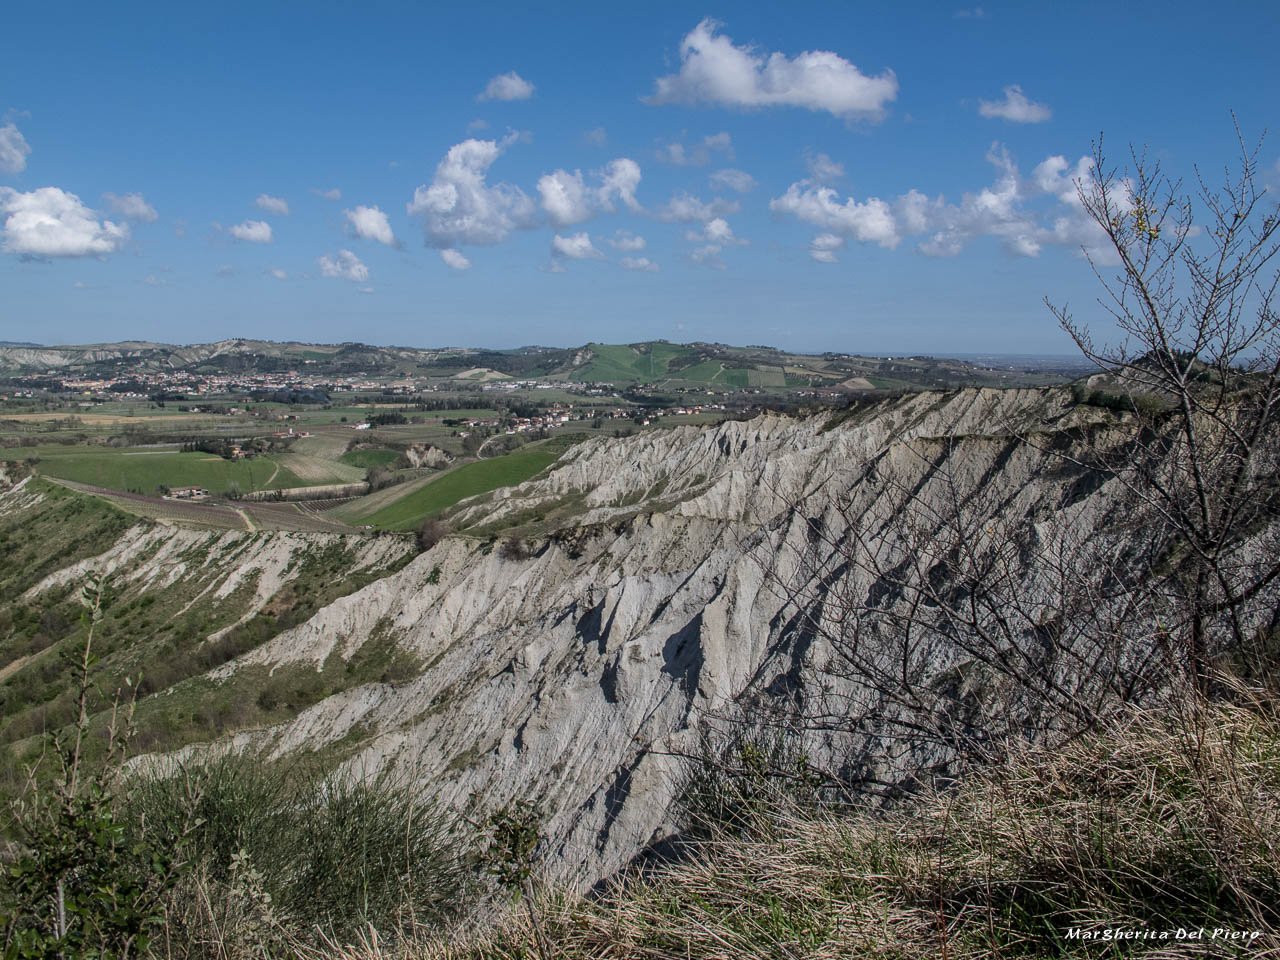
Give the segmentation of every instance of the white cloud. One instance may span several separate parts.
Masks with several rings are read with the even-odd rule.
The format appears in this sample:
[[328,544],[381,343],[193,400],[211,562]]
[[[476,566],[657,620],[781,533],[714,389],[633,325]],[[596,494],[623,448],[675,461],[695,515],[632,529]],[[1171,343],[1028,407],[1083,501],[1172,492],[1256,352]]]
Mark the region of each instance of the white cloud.
[[155,222],[158,218],[157,212],[145,199],[140,193],[131,193],[120,195],[108,192],[103,195],[108,205],[117,213],[127,219],[144,222]]
[[280,281],[284,281],[288,279],[288,275],[286,271],[279,267],[268,270],[269,275]]
[[289,214],[289,207],[288,203],[285,199],[265,194],[260,194],[255,201],[256,206],[269,213],[283,216]]
[[553,253],[566,258],[579,260],[600,258],[602,254],[593,244],[588,233],[582,232],[568,236],[554,235],[551,242]]
[[602,126],[599,126],[583,133],[583,138],[586,143],[599,147],[602,147],[606,145],[608,138],[606,129]]
[[987,14],[982,6],[978,6],[971,8],[958,9],[953,15],[953,19],[971,19],[978,20],[987,18]]
[[700,231],[690,231],[686,233],[686,239],[692,242],[704,242],[720,246],[747,245],[748,241],[737,238],[731,227],[725,219],[717,217],[705,223]]
[[726,265],[719,255],[723,249],[718,245],[712,243],[691,251],[690,259],[694,264],[711,268],[723,270]]
[[1021,123],[1038,123],[1048,121],[1052,115],[1051,109],[1045,104],[1031,101],[1023,93],[1019,84],[1003,87],[1004,99],[999,101],[979,100],[979,112],[982,117],[1003,119],[1010,122]]
[[890,69],[879,76],[866,76],[853,64],[830,51],[805,51],[792,58],[777,52],[762,55],[750,47],[735,46],[729,37],[717,34],[718,23],[706,18],[685,37],[680,46],[681,67],[679,73],[658,78],[650,103],[710,103],[742,107],[792,106],[829,112],[845,119],[879,119],[898,92],[897,78]]
[[332,188],[323,190],[318,188],[313,189],[314,193],[324,199],[332,201],[337,201],[341,199],[342,195],[340,188]]
[[659,270],[659,265],[646,257],[624,257],[619,260],[619,264],[625,269],[633,271],[656,272]]
[[446,265],[455,270],[462,271],[469,269],[472,265],[470,260],[464,255],[457,250],[449,249],[443,249],[438,252],[442,260]]
[[568,172],[562,169],[540,177],[537,188],[542,200],[542,206],[554,225],[563,226],[581,222],[590,218],[594,210],[580,171]]
[[[776,214],[794,217],[819,228],[824,236],[868,242],[892,248],[904,237],[920,237],[917,249],[928,256],[957,256],[974,238],[994,237],[1014,257],[1037,257],[1046,244],[1082,248],[1091,256],[1105,260],[1110,256],[1101,231],[1082,210],[1074,183],[1090,174],[1091,162],[1086,156],[1072,165],[1062,156],[1051,156],[1037,166],[1029,180],[1023,178],[1007,150],[997,142],[986,155],[997,173],[991,185],[963,194],[957,204],[913,189],[890,202],[872,197],[860,202],[850,198],[841,201],[834,190],[809,180],[798,181],[769,205]],[[821,262],[833,262],[836,244],[820,235],[810,245],[810,255]],[[1123,210],[1128,202],[1128,184],[1118,183],[1114,202]]]
[[95,212],[84,205],[77,196],[55,187],[43,187],[24,194],[7,187],[0,187],[0,215],[4,215],[2,249],[6,252],[28,257],[62,257],[101,256],[117,251],[129,237],[128,225],[98,220]]
[[642,176],[639,164],[628,158],[617,158],[595,173],[599,185],[588,187],[580,171],[569,172],[561,169],[540,177],[537,186],[543,208],[554,226],[566,226],[585,221],[599,212],[614,212],[616,199],[635,212],[642,208],[634,195]]
[[718,189],[729,189],[741,193],[751,192],[758,184],[750,174],[736,169],[723,169],[714,172],[709,176],[709,181],[712,187]]
[[1042,233],[1033,215],[1024,208],[1026,197],[1018,170],[1008,152],[1001,145],[993,144],[986,158],[997,170],[997,177],[991,185],[976,192],[964,194],[958,206],[936,201],[923,205],[913,198],[917,211],[922,211],[925,227],[931,234],[919,247],[926,255],[945,256],[955,255],[972,239],[979,236],[993,236],[1001,239],[1009,252],[1024,256],[1036,256],[1041,246],[1036,237]]
[[822,152],[806,156],[806,166],[809,172],[809,178],[818,184],[830,184],[843,178],[845,174],[844,166]]
[[336,258],[322,256],[317,259],[322,276],[349,280],[353,282],[363,282],[368,280],[369,272],[365,264],[351,251],[344,249],[338,251]]
[[618,250],[625,252],[637,252],[646,248],[646,241],[644,237],[633,234],[625,230],[618,230],[613,238],[608,241],[611,246]]
[[900,238],[892,211],[887,203],[877,198],[870,198],[860,203],[849,197],[841,203],[835,189],[805,180],[792,184],[784,195],[770,201],[770,210],[777,214],[788,215],[832,233],[848,236],[863,242],[874,242],[885,248],[893,248],[899,243]]
[[809,254],[814,261],[825,263],[835,263],[839,261],[835,253],[845,245],[845,238],[834,234],[824,233],[816,236],[810,241]]
[[681,193],[672,197],[658,213],[659,219],[669,222],[691,223],[696,222],[706,222],[715,218],[735,213],[739,210],[740,206],[737,201],[733,201],[716,198],[707,203],[695,196],[685,193]]
[[273,235],[271,226],[264,221],[247,220],[241,223],[228,228],[228,232],[237,240],[255,243],[272,243]]
[[735,155],[730,134],[726,131],[705,137],[691,147],[687,147],[681,142],[672,142],[663,145],[658,153],[659,158],[665,162],[680,166],[701,166],[710,163],[714,152],[723,154],[726,159],[733,160]]
[[358,238],[370,239],[388,246],[394,247],[398,245],[387,216],[379,207],[358,205],[353,209],[344,211],[350,231]]
[[162,287],[166,285],[165,281],[157,277],[153,274],[148,274],[142,281],[143,284],[154,287]]
[[367,295],[371,295],[375,293],[375,288],[368,286],[359,288],[359,293]]
[[613,198],[617,198],[630,210],[637,212],[642,209],[635,195],[636,190],[642,177],[641,168],[636,162],[628,158],[618,158],[611,161],[602,172],[602,182],[598,192],[599,202],[606,211],[613,212]]
[[407,208],[409,214],[422,216],[427,244],[442,249],[464,244],[488,245],[502,242],[515,228],[533,225],[535,210],[534,203],[517,187],[503,182],[490,187],[485,181],[488,169],[512,140],[510,136],[502,141],[468,139],[451,147],[438,166],[432,184],[419,186]]
[[0,172],[11,173],[21,173],[26,167],[26,159],[31,153],[31,148],[14,123],[10,122],[0,127]]
[[483,100],[496,100],[507,101],[526,100],[532,97],[535,89],[533,85],[518,75],[514,70],[491,78],[483,91],[476,99]]

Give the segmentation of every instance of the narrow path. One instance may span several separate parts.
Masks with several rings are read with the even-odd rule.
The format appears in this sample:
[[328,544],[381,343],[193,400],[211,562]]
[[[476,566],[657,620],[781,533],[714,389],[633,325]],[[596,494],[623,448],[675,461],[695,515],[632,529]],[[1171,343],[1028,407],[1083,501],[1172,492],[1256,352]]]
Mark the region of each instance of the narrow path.
[[244,522],[248,531],[252,532],[256,530],[257,528],[250,516],[244,509],[238,508],[234,508],[236,513],[239,515]]

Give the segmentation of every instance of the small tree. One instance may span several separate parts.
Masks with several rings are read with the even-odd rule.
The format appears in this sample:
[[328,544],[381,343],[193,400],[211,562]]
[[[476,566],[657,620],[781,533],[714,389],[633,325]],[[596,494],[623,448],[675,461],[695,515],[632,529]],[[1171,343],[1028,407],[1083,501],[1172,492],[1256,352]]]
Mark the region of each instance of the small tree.
[[431,549],[449,534],[449,527],[442,521],[435,518],[428,518],[422,522],[416,533],[416,543],[419,551],[424,552]]
[[16,805],[14,819],[23,848],[7,872],[4,885],[12,912],[0,919],[4,934],[3,956],[15,960],[90,958],[126,958],[146,953],[151,936],[163,922],[162,897],[176,879],[181,864],[171,851],[145,837],[131,836],[116,814],[112,801],[113,775],[122,761],[129,710],[112,709],[106,762],[97,772],[87,773],[85,751],[90,728],[94,632],[103,612],[105,591],[102,579],[90,574],[81,591],[87,628],[84,646],[71,660],[77,675],[76,720],[70,731],[55,737],[53,749],[61,768],[53,783],[36,790],[37,771],[32,770],[26,802]]
[[755,710],[791,697],[778,720],[824,742],[842,781],[859,789],[896,789],[913,775],[949,772],[969,758],[992,758],[1017,741],[1061,742],[1095,726],[1124,704],[1142,703],[1185,681],[1198,694],[1209,693],[1218,655],[1250,648],[1280,630],[1280,319],[1276,311],[1277,212],[1257,183],[1257,155],[1242,143],[1238,165],[1215,190],[1200,176],[1194,197],[1139,153],[1127,177],[1110,168],[1099,144],[1089,176],[1078,186],[1080,207],[1095,224],[1097,242],[1086,250],[1123,341],[1101,347],[1064,306],[1049,308],[1101,373],[1081,395],[1115,399],[1108,410],[1081,411],[1047,435],[1035,412],[1023,423],[991,424],[994,435],[897,438],[835,478],[815,477],[768,532],[760,556],[785,603],[776,649],[806,663]]
[[1134,151],[1132,171],[1124,177],[1109,165],[1100,141],[1096,144],[1090,175],[1077,186],[1080,204],[1105,240],[1098,252],[1085,251],[1105,291],[1100,301],[1124,337],[1118,345],[1101,345],[1065,306],[1048,306],[1079,348],[1131,402],[1130,443],[1123,449],[1094,448],[1082,462],[1120,480],[1143,506],[1150,535],[1163,543],[1170,584],[1178,601],[1177,619],[1167,627],[1188,678],[1204,692],[1214,652],[1251,643],[1258,631],[1275,631],[1280,610],[1266,595],[1280,576],[1280,542],[1251,542],[1279,516],[1276,481],[1280,438],[1280,321],[1274,300],[1280,273],[1273,264],[1280,247],[1278,210],[1257,183],[1259,144],[1251,150],[1237,131],[1240,153],[1236,167],[1225,171],[1221,186],[1215,187],[1197,170],[1194,195],[1164,174],[1159,163]]

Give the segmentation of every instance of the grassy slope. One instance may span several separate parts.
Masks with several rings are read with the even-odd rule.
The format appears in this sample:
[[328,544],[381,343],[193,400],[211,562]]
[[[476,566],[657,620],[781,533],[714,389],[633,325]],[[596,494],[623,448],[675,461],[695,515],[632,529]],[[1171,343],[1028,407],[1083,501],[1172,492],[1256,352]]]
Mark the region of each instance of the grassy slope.
[[466,464],[449,471],[368,517],[366,522],[385,529],[410,529],[425,519],[439,513],[464,499],[502,487],[518,484],[533,477],[558,459],[559,451],[534,448],[520,450],[499,458]]
[[365,449],[361,450],[354,450],[343,454],[338,458],[341,463],[366,469],[382,466],[389,466],[398,460],[400,456],[399,451],[384,449]]
[[[589,900],[547,896],[536,910],[512,910],[506,927],[450,944],[435,942],[413,955],[438,960],[505,960],[541,956],[537,941],[551,942],[560,960],[628,960],[635,957],[728,958],[986,958],[1255,957],[1280,955],[1280,727],[1273,702],[1260,708],[1206,704],[1134,717],[1128,723],[1057,750],[1029,753],[965,779],[956,791],[928,795],[888,815],[769,809],[737,836],[721,833],[691,849],[685,861],[658,868]],[[1067,936],[1070,928],[1171,932],[1168,940],[1101,941]],[[1249,941],[1213,937],[1215,929],[1257,934]],[[1206,932],[1200,942],[1175,939],[1178,929]],[[350,949],[343,960],[369,955]]]
[[594,356],[591,361],[571,374],[571,379],[583,381],[626,382],[663,380],[667,378],[669,365],[673,359],[690,356],[693,352],[690,348],[668,343],[655,342],[643,345],[638,349],[629,345],[590,344]]
[[[139,690],[137,749],[167,749],[257,723],[283,720],[321,696],[353,684],[380,679],[400,655],[391,644],[374,644],[353,663],[337,663],[325,671],[249,671],[232,683],[216,685],[197,676],[311,616],[318,608],[383,576],[410,558],[409,552],[386,568],[351,573],[356,555],[342,539],[313,544],[295,557],[296,578],[273,596],[266,609],[214,642],[205,642],[211,632],[236,624],[257,584],[252,576],[231,595],[217,599],[198,573],[156,590],[119,572],[109,580],[110,598],[95,641],[95,709],[105,706],[127,675]],[[12,793],[39,733],[61,727],[73,717],[71,663],[65,658],[82,644],[85,629],[76,595],[78,584],[45,593],[33,604],[21,601],[21,593],[53,571],[106,550],[136,521],[98,497],[78,494],[38,479],[27,489],[45,494],[45,500],[26,509],[0,514],[0,796]],[[215,531],[175,558],[193,571],[203,569]],[[243,542],[243,549],[252,550],[260,533]],[[257,702],[267,688],[272,695]],[[95,735],[93,751],[102,744]]]
[[205,452],[181,452],[170,450],[53,446],[0,451],[0,459],[23,459],[34,454],[40,458],[35,470],[40,474],[122,491],[136,491],[152,495],[160,484],[171,487],[202,486],[214,493],[223,493],[234,483],[243,491],[297,487],[306,484],[279,460],[271,456],[258,457],[251,460],[228,461]]

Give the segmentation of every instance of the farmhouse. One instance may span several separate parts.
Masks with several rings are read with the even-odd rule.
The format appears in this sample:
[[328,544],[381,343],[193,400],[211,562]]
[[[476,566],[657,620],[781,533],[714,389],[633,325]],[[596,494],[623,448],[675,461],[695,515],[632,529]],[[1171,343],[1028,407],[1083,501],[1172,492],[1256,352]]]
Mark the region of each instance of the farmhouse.
[[169,498],[176,499],[203,499],[209,496],[207,489],[197,486],[188,486],[184,487],[177,487],[170,489]]

